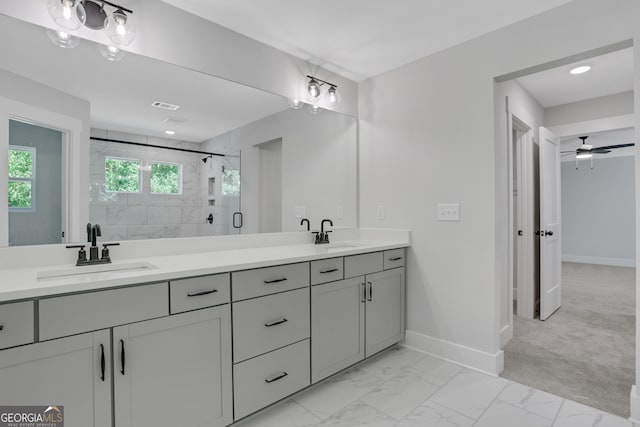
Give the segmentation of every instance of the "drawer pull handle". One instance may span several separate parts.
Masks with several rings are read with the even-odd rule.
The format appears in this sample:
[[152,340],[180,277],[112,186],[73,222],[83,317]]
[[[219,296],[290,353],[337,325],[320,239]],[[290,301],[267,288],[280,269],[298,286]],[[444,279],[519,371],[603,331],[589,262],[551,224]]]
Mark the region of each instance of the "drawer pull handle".
[[331,273],[335,272],[339,270],[338,268],[334,268],[332,269],[321,271],[320,270],[320,274],[324,274]]
[[286,277],[282,277],[284,278],[269,280],[265,280],[264,283],[267,284],[277,283],[282,282],[287,280],[287,278]]
[[266,378],[265,381],[267,383],[272,383],[281,379],[289,375],[288,374],[288,373],[283,371],[282,373],[275,376],[276,377]]
[[289,319],[283,318],[282,319],[275,321],[271,323],[264,323],[265,327],[271,327],[276,326],[282,324],[289,321],[287,320]]
[[197,292],[195,293],[190,293],[186,295],[189,297],[194,297],[207,295],[218,292],[217,289],[213,289],[213,290]]
[[389,258],[389,261],[398,261],[402,259],[402,257],[392,257],[394,258]]
[[101,350],[101,358],[100,362],[101,370],[101,379],[104,383],[105,379],[105,369],[106,365],[104,349],[104,345],[102,344],[100,344]]
[[121,374],[124,375],[125,375],[125,345],[123,340],[122,339],[120,340],[121,346],[121,353],[120,357],[121,361]]

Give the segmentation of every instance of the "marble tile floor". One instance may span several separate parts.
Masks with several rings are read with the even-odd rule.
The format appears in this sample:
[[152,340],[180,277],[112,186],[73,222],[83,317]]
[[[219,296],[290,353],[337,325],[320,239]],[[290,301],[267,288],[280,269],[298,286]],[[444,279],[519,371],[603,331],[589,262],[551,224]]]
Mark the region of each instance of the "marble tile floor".
[[482,374],[401,346],[396,346],[367,361],[358,365],[234,425],[238,427],[357,427],[361,426],[374,427],[545,427],[631,427],[631,423],[627,420],[575,402],[501,378]]

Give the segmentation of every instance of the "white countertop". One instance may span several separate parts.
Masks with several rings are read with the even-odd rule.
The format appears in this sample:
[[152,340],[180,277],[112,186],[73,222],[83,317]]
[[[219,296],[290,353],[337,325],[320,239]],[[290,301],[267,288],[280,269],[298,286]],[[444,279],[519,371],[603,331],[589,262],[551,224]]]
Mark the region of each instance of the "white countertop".
[[[162,256],[156,256],[115,261],[105,265],[76,267],[72,264],[0,270],[0,302],[34,298],[53,295],[96,290],[128,285],[164,281],[179,278],[227,272],[357,254],[405,247],[409,246],[408,241],[403,239],[393,240],[364,240],[340,241],[327,245],[301,244],[259,247]],[[99,271],[108,268],[124,268],[123,270]],[[57,274],[67,274],[56,278]],[[42,277],[47,275],[55,277]]]

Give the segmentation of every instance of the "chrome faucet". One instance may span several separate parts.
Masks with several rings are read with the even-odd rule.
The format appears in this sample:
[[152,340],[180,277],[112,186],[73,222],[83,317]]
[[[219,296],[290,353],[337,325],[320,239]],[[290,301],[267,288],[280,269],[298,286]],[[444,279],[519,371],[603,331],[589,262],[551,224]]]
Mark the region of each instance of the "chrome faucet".
[[87,235],[87,242],[91,244],[89,251],[89,259],[87,259],[87,255],[85,249],[84,249],[86,245],[69,245],[65,248],[79,248],[78,257],[76,262],[76,266],[111,263],[111,260],[108,247],[120,245],[120,243],[104,243],[101,255],[99,258],[98,252],[99,248],[98,249],[97,237],[101,237],[101,228],[99,224],[94,224],[88,223],[86,227]]
[[313,232],[316,234],[315,240],[315,244],[326,244],[330,243],[328,235],[331,231],[331,230],[326,231],[324,230],[324,226],[325,222],[327,222],[332,226],[334,225],[333,224],[332,220],[328,219],[323,219],[321,222],[321,231],[318,233],[317,231]]

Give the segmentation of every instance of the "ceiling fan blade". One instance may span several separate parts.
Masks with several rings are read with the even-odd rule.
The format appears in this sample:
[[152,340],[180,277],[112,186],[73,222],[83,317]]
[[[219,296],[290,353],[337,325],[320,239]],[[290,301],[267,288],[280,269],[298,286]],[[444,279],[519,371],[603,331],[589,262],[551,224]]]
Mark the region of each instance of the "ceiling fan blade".
[[575,155],[576,151],[577,150],[571,150],[569,151],[562,151],[559,153],[563,154],[568,153],[574,153]]
[[606,149],[604,150],[611,149],[615,149],[628,147],[635,146],[635,144],[633,143],[626,143],[628,144],[623,144],[611,145],[607,146],[595,147],[594,150],[599,149]]
[[606,154],[611,152],[611,150],[600,148],[595,148],[597,149],[593,149],[591,152],[595,154]]

